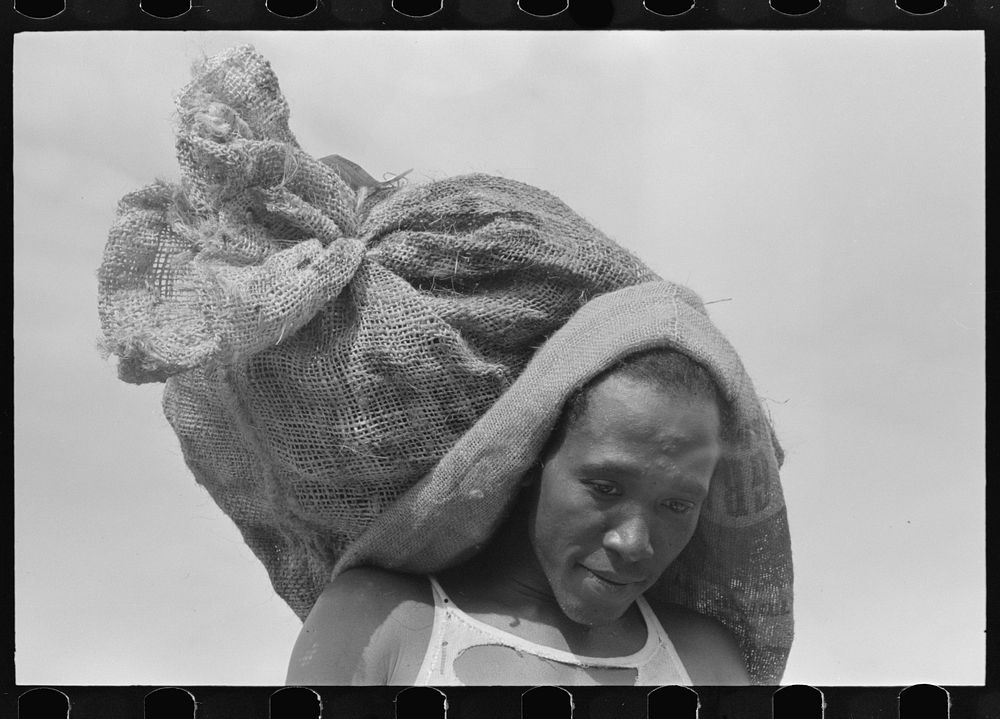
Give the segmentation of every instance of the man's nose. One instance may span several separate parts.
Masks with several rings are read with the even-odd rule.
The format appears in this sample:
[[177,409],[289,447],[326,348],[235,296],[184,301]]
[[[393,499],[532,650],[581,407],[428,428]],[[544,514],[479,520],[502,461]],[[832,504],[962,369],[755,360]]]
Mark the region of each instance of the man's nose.
[[635,513],[622,518],[611,528],[605,533],[604,544],[606,548],[616,553],[626,561],[635,562],[647,559],[653,555],[653,550],[650,539],[649,525],[645,517],[640,513]]

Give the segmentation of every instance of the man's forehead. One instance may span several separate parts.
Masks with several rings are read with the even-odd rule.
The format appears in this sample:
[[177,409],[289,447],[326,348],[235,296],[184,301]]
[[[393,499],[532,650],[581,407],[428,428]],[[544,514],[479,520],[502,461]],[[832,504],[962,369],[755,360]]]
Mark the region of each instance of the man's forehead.
[[636,379],[626,375],[612,374],[593,386],[588,393],[586,404],[578,420],[581,429],[617,428],[626,429],[666,448],[681,448],[702,443],[719,435],[720,416],[717,404],[713,399],[687,393],[682,389],[673,390],[662,387],[651,381]]

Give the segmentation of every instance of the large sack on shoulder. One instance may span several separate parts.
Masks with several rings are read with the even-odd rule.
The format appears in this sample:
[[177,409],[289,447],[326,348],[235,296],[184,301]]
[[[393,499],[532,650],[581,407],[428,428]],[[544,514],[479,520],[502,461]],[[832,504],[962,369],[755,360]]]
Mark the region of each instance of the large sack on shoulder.
[[120,377],[129,382],[165,381],[164,408],[194,475],[238,526],[247,542],[266,567],[277,592],[304,618],[343,552],[397,497],[423,477],[509,386],[544,340],[593,295],[656,278],[649,269],[551,195],[529,185],[486,175],[455,177],[415,187],[372,182],[347,163],[316,160],[300,148],[288,127],[288,109],[268,62],[247,46],[208,58],[178,99],[177,153],[182,175],[179,184],[156,183],[122,199],[99,272],[99,306],[106,350],[118,356]]

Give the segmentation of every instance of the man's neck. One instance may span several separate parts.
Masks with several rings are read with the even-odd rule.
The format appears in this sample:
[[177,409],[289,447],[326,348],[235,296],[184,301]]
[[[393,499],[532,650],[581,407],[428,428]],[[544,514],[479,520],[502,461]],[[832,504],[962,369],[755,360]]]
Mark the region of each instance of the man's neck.
[[441,576],[446,589],[456,594],[455,601],[461,609],[506,615],[521,620],[542,624],[558,629],[569,639],[571,635],[582,640],[588,635],[616,631],[613,627],[590,627],[574,622],[567,617],[558,603],[530,542],[530,500],[527,489],[514,505],[511,513],[486,547],[475,557]]
[[557,606],[549,584],[537,560],[529,538],[528,504],[522,498],[515,503],[511,513],[481,552],[459,567],[449,573],[463,589],[471,594],[500,598],[515,602],[518,606],[532,604]]

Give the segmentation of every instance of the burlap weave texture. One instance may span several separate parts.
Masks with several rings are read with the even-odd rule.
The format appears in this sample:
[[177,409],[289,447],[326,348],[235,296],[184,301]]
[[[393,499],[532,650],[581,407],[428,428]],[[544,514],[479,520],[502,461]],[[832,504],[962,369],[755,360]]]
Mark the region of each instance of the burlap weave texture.
[[[333,570],[364,560],[417,572],[437,570],[479,545],[504,512],[509,483],[521,464],[510,465],[510,428],[519,425],[521,462],[551,426],[552,413],[571,384],[595,373],[602,361],[628,347],[665,342],[662,327],[631,340],[595,323],[598,356],[577,346],[581,364],[564,367],[556,354],[535,352],[593,298],[635,285],[670,290],[673,323],[711,326],[696,296],[661,280],[642,263],[545,191],[502,178],[476,174],[412,186],[358,184],[355,177],[302,151],[288,126],[289,111],[269,64],[249,46],[214,55],[196,68],[193,81],[178,97],[177,155],[181,171],[179,184],[157,183],[123,198],[99,274],[99,306],[106,349],[120,358],[119,373],[127,382],[165,381],[163,406],[194,476],[233,520],[267,569],[274,588],[304,618]],[[743,411],[746,446],[717,483],[732,511],[709,512],[688,556],[696,558],[671,570],[669,598],[718,616],[739,635],[757,681],[774,681],[781,673],[791,636],[790,561],[777,469],[777,446],[740,362],[717,334],[705,330],[704,346],[689,346],[689,334],[666,340],[707,364]],[[474,466],[463,465],[471,443],[476,443]],[[632,327],[615,308],[615,325]]]

